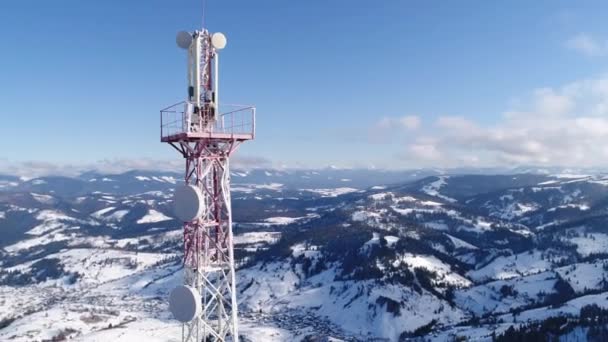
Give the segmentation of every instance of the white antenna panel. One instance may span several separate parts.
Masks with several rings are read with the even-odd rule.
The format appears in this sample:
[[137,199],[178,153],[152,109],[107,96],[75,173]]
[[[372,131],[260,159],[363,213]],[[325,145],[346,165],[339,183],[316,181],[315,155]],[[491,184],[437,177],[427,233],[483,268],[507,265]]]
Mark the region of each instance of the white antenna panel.
[[180,31],[179,33],[178,31],[176,38],[176,42],[179,47],[184,49],[188,49],[190,46],[193,40],[192,34],[186,31]]
[[219,32],[215,33],[211,36],[211,42],[214,48],[219,50],[224,48],[227,44],[227,40],[224,34]]
[[175,319],[184,323],[192,321],[194,318],[198,317],[202,309],[201,297],[198,291],[191,287],[184,285],[180,285],[172,290],[169,299],[169,308]]
[[201,216],[204,210],[204,203],[202,194],[200,189],[192,185],[185,186],[176,187],[173,199],[174,211],[175,216],[182,222],[189,222]]

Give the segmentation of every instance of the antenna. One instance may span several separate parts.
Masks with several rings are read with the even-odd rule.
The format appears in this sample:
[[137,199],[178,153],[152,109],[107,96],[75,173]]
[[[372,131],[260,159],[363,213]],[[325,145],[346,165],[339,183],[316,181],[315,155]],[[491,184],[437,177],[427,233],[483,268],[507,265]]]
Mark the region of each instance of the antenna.
[[191,321],[199,315],[202,309],[201,301],[200,300],[201,296],[197,290],[189,286],[181,285],[173,289],[171,292],[169,300],[169,308],[174,317],[179,321],[183,323]]
[[176,42],[179,47],[183,49],[188,49],[193,41],[193,37],[191,33],[186,31],[180,31],[179,33],[178,31],[176,38]]
[[[211,33],[204,28],[192,32],[182,31],[177,33],[176,42],[179,47],[186,50],[188,56],[186,100],[161,110],[161,141],[169,144],[182,155],[185,161],[184,185],[175,189],[173,199],[175,217],[183,223],[184,251],[183,262],[184,284],[177,287],[170,293],[169,308],[174,317],[182,323],[182,342],[203,341],[238,342],[238,311],[232,224],[232,212],[230,190],[230,157],[244,141],[255,139],[255,106],[219,105],[219,51],[225,48],[227,43],[226,35],[219,32]],[[205,18],[203,1],[203,23]]]
[[225,47],[227,42],[226,38],[224,34],[220,32],[219,32],[212,34],[211,39],[212,46],[216,49],[220,50],[224,48]]
[[175,190],[173,200],[175,216],[182,222],[189,222],[200,217],[203,213],[204,208],[203,197],[200,189],[193,185],[180,186]]

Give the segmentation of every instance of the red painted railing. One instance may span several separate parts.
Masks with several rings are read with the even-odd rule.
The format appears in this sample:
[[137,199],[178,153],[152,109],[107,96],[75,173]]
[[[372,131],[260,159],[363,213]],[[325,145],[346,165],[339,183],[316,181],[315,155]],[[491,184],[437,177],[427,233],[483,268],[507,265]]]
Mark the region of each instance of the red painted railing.
[[210,134],[218,133],[233,136],[251,136],[251,140],[255,133],[255,107],[250,106],[227,104],[221,104],[220,109],[221,113],[214,117],[203,109],[202,113],[193,114],[193,106],[183,101],[161,110],[161,139],[179,135],[185,133],[196,135],[197,133]]

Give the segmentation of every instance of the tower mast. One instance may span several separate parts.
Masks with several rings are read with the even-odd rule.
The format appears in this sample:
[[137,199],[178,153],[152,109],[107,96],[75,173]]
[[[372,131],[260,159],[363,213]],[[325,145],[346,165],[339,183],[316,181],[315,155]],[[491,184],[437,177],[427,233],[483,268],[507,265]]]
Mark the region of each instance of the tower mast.
[[243,142],[254,139],[255,125],[255,106],[223,105],[221,113],[218,100],[219,51],[226,46],[226,37],[220,33],[211,33],[204,28],[193,32],[180,32],[177,36],[177,44],[188,51],[188,80],[186,100],[161,110],[161,141],[169,144],[182,155],[185,161],[184,186],[176,188],[174,196],[175,215],[183,224],[184,252],[184,284],[175,288],[170,295],[169,305],[174,317],[183,323],[182,341],[205,341],[209,338],[219,341],[238,341],[238,315],[232,225],[232,213],[230,193],[230,157]]

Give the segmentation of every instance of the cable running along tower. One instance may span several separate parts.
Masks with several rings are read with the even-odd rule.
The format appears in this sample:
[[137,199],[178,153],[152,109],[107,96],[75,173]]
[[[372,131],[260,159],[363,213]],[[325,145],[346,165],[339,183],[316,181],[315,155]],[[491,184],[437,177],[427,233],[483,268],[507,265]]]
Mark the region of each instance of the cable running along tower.
[[193,32],[179,32],[176,39],[178,46],[186,50],[188,55],[187,90],[186,100],[161,110],[161,141],[169,144],[185,158],[184,185],[176,189],[174,195],[175,216],[183,222],[184,256],[184,284],[175,288],[169,297],[169,307],[175,318],[183,323],[182,332],[182,341],[238,341],[238,326],[230,190],[230,157],[243,142],[254,139],[255,125],[255,108],[251,106],[219,105],[219,51],[225,47],[227,38],[221,33],[211,33],[204,28]]

